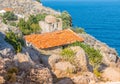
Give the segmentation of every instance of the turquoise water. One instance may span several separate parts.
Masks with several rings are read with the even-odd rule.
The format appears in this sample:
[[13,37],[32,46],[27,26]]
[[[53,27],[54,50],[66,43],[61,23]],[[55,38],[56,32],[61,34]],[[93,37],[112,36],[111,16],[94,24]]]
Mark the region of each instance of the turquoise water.
[[89,2],[73,1],[62,1],[58,0],[56,1],[48,0],[50,1],[45,1],[43,0],[43,5],[50,7],[58,11],[62,11],[66,10],[71,14],[73,22],[73,26],[79,26],[83,28],[85,28],[86,32],[92,35],[103,42],[104,42],[110,46],[111,47],[115,48],[118,52],[120,55],[120,2]]

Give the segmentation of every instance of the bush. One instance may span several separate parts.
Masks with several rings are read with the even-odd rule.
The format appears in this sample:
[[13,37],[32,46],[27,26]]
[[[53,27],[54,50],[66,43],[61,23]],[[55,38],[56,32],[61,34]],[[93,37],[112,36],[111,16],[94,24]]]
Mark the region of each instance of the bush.
[[38,21],[44,21],[46,16],[48,15],[44,13],[45,14],[37,14],[36,17]]
[[14,22],[10,22],[10,25],[12,26],[16,26],[18,25]]
[[5,20],[3,17],[2,22],[5,24],[7,24],[6,18]]
[[79,33],[85,33],[84,29],[83,28],[75,27],[76,28],[71,28],[74,32]]
[[16,53],[21,52],[22,48],[23,44],[24,46],[23,39],[22,38],[17,36],[18,35],[13,34],[15,33],[11,31],[7,33],[6,34],[5,40],[13,46],[16,52]]
[[96,77],[100,78],[101,76],[101,72],[98,71],[98,69],[94,69],[93,72],[96,76]]
[[63,59],[72,63],[74,62],[74,60],[75,52],[72,50],[68,48],[66,48],[62,50],[61,55],[63,58]]
[[12,12],[6,12],[3,16],[3,18],[10,21],[11,20],[17,20],[17,16]]
[[72,19],[70,15],[67,11],[63,11],[61,15],[61,16],[58,17],[62,19],[63,29],[70,28],[72,25]]
[[36,15],[30,15],[30,16],[26,22],[24,19],[20,19],[18,25],[23,34],[26,35],[33,33],[40,33],[41,31],[41,29],[39,25],[39,21],[44,19],[46,15],[47,14],[37,14],[39,15],[34,16]]
[[36,0],[38,2],[42,2],[40,0]]
[[82,47],[85,51],[89,59],[91,66],[92,64],[95,69],[97,67],[101,64],[102,60],[102,56],[98,50],[96,50],[88,45],[84,44],[85,43],[76,42],[70,45],[73,46],[78,46]]

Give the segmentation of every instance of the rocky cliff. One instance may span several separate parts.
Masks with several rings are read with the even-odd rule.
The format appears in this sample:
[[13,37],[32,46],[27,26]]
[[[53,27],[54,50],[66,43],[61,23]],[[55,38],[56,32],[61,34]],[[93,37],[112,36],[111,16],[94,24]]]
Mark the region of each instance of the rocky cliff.
[[[1,17],[0,20],[0,84],[107,84],[108,81],[115,82],[120,81],[120,60],[117,53],[115,49],[111,48],[107,45],[106,44],[101,42],[92,36],[88,34],[77,34],[80,36],[84,38],[84,44],[89,45],[96,50],[99,50],[101,55],[103,56],[102,62],[98,68],[98,71],[95,71],[93,66],[90,63],[90,61],[85,51],[82,47],[78,46],[71,46],[67,47],[67,51],[64,56],[60,53],[65,49],[59,48],[57,51],[57,49],[52,52],[50,50],[44,51],[42,51],[32,47],[24,46],[22,47],[22,51],[18,53],[15,53],[15,51],[12,45],[5,41],[5,35],[7,31],[12,30],[14,33],[21,34],[21,32],[17,26],[15,27],[8,25],[3,23]],[[4,0],[0,0],[0,11],[4,8],[13,8],[14,10],[13,12],[17,14],[21,14],[22,15],[27,16],[31,14],[45,13],[53,15],[60,15],[60,13],[55,11],[52,9],[44,7],[44,6],[36,1],[32,0]],[[70,57],[66,58],[68,53]],[[47,53],[51,52],[50,53],[50,54]]]
[[56,14],[60,14],[60,12],[57,12],[50,8],[49,8],[42,6],[42,3],[40,3],[34,0],[18,0],[20,1],[16,0],[3,0],[5,1],[1,0],[0,1],[1,5],[0,3],[0,10],[2,10],[4,8],[13,8],[15,13],[17,14],[21,14],[22,15],[27,16],[31,14],[45,13],[50,14],[54,14],[52,15]]

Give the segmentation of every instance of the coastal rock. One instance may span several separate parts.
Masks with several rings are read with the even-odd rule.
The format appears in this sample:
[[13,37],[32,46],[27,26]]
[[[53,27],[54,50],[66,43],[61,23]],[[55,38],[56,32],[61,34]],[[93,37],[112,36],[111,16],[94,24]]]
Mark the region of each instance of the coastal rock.
[[58,82],[55,84],[74,84],[71,79],[67,78],[64,78],[62,79]]
[[49,59],[49,64],[51,67],[55,67],[53,66],[62,59],[59,55],[54,55],[54,54],[50,56]]
[[5,82],[4,78],[1,76],[0,77],[0,84],[4,84]]
[[90,72],[85,72],[87,73],[83,73],[83,75],[74,77],[72,79],[75,84],[96,84],[97,79],[94,75],[94,74]]
[[103,71],[102,76],[104,79],[105,80],[112,81],[113,82],[120,81],[120,70],[118,68],[112,67],[108,67],[110,68],[107,68]]
[[78,46],[74,46],[76,47],[70,47],[75,53],[76,51],[75,60],[75,61],[78,67],[81,68],[82,68],[83,71],[86,71],[87,69],[88,63],[88,59],[86,55],[84,50],[80,47]]
[[116,67],[120,69],[120,58],[118,58]]
[[2,59],[0,59],[0,76],[4,76],[5,71],[6,73],[5,66],[5,61]]
[[62,71],[68,71],[72,72],[76,71],[76,70],[75,66],[68,62],[59,62],[55,64],[55,69]]
[[[27,80],[28,80],[26,84],[49,84],[53,84],[53,79],[51,74],[48,68],[42,67],[38,65],[38,66],[31,69]],[[32,83],[32,82],[33,82],[34,83]]]
[[16,57],[15,55],[14,58],[15,65],[19,67],[20,69],[25,70],[25,71],[30,69],[34,63],[31,59],[29,55],[27,54],[17,53]]
[[8,7],[13,8],[15,13],[18,14],[22,15],[23,16],[24,14],[24,17],[27,16],[34,14],[44,13],[49,14],[53,14],[53,15],[57,14],[60,15],[60,13],[53,10],[53,9],[42,6],[42,3],[40,3],[35,0],[19,0],[21,1],[15,0],[9,0],[11,1],[7,0],[3,0],[5,1],[1,1],[0,8],[1,6],[0,10],[2,10],[4,8]]
[[32,48],[28,47],[27,48],[23,48],[22,52],[25,53],[27,53],[30,57],[33,62],[37,64],[39,64],[41,59],[40,60],[41,55],[40,52],[39,52],[36,50]]
[[0,33],[0,57],[5,58],[12,58],[14,55],[14,48],[4,40],[3,35],[2,37]]
[[97,50],[101,51],[100,52],[103,57],[103,63],[106,63],[104,64],[110,65],[112,63],[116,63],[116,61],[118,57],[118,55],[115,49],[111,48],[107,45],[106,44],[99,41],[95,38],[92,36],[88,34],[78,34],[84,38],[84,42],[89,45],[93,47]]

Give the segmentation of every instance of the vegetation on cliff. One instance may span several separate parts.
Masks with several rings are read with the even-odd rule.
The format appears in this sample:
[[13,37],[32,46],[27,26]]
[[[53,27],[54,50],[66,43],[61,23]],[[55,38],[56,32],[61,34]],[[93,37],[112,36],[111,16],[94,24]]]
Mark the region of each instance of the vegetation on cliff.
[[90,47],[90,46],[83,43],[77,42],[74,43],[70,45],[73,46],[79,46],[83,48],[87,55],[91,64],[91,66],[92,64],[94,68],[96,68],[101,64],[102,60],[102,56],[98,50],[96,50],[92,47]]
[[21,52],[22,48],[23,44],[24,46],[24,42],[22,38],[23,37],[20,37],[13,32],[11,31],[7,33],[6,34],[5,40],[9,43],[14,47],[16,53]]
[[24,19],[20,19],[18,25],[18,26],[24,35],[27,35],[33,33],[40,33],[41,31],[41,29],[39,25],[39,21],[44,20],[44,19],[47,14],[39,14],[35,15],[30,15],[27,21]]
[[71,63],[75,62],[74,61],[75,52],[69,48],[66,48],[62,50],[61,55],[65,61],[69,61]]
[[7,20],[9,21],[13,20],[11,21],[17,20],[17,16],[12,12],[6,12],[2,17]]
[[72,19],[70,15],[67,11],[63,11],[61,14],[61,16],[58,16],[62,19],[63,23],[62,21],[63,27],[63,29],[70,28],[72,27]]

